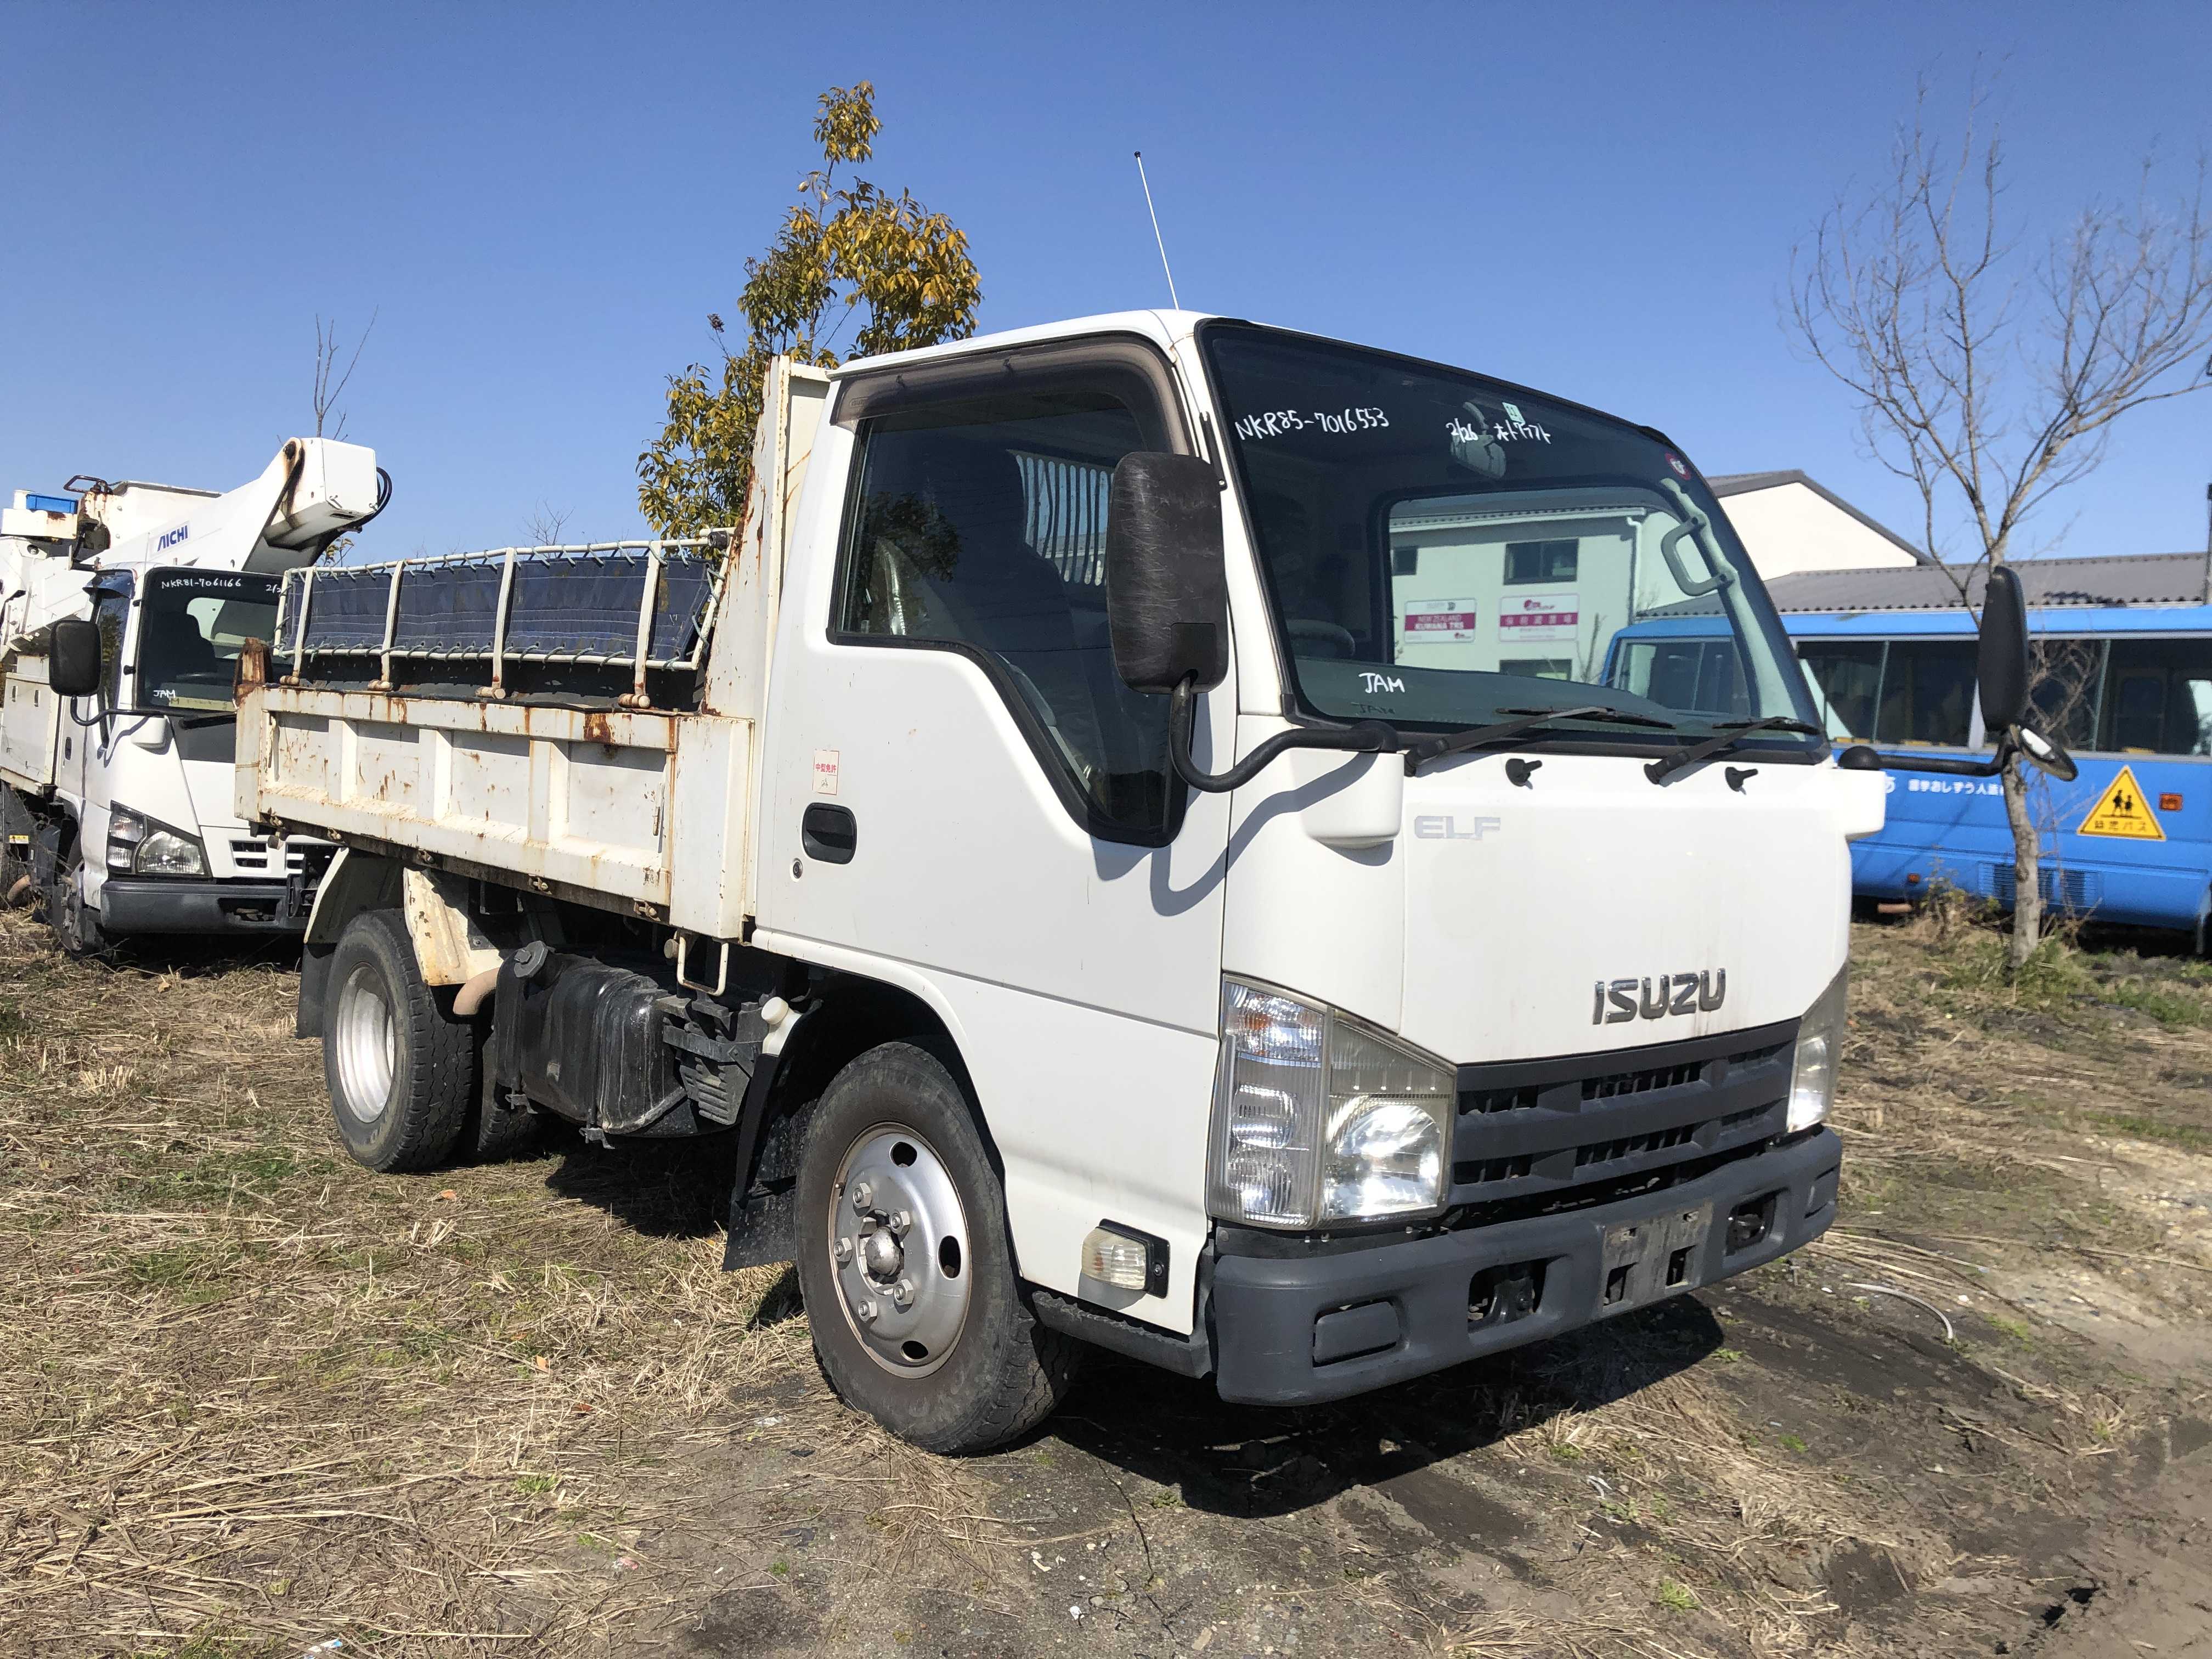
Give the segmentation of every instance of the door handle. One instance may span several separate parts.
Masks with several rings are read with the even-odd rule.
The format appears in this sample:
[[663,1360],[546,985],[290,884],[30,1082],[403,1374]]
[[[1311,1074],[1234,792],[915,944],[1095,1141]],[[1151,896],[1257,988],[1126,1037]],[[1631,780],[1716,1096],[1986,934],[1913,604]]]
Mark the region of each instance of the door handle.
[[856,851],[857,825],[852,811],[841,805],[817,803],[807,806],[802,818],[802,847],[807,856],[820,861],[838,864],[850,863]]

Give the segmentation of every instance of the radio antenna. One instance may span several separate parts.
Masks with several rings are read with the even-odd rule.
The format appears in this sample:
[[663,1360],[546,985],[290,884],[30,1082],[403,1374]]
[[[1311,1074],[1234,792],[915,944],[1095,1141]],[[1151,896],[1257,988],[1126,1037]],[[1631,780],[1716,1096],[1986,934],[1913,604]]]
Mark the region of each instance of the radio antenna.
[[1136,150],[1134,154],[1148,210],[1170,294],[1171,304],[1177,310],[1181,309],[1173,279],[1149,187],[1141,150]]

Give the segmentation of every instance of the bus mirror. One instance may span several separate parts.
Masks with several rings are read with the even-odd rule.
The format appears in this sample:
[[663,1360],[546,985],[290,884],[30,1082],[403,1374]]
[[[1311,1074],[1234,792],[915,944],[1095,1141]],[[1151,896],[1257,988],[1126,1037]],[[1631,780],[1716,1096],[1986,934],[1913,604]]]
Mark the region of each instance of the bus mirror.
[[1994,737],[2019,725],[2028,711],[2027,647],[2023,592],[2019,577],[2008,565],[1993,565],[1988,574],[1980,625],[1978,669],[1978,692],[1984,726]]
[[1168,693],[1188,678],[1198,691],[1218,685],[1226,675],[1228,621],[1220,486],[1212,467],[1196,457],[1138,451],[1123,456],[1112,474],[1104,567],[1109,640],[1115,668],[1124,683],[1139,692]]
[[93,621],[79,618],[64,618],[52,624],[47,655],[49,686],[58,696],[70,697],[90,696],[99,690],[101,678],[101,643],[100,629]]

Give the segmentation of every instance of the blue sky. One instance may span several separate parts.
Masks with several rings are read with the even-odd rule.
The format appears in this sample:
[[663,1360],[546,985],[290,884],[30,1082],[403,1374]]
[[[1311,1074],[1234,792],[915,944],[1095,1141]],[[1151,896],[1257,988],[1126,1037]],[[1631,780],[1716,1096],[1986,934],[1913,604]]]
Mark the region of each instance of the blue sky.
[[[12,95],[0,109],[0,177],[12,229],[0,278],[0,487],[51,489],[76,471],[228,489],[259,471],[284,436],[307,426],[315,313],[353,333],[378,314],[347,399],[352,438],[374,445],[398,488],[366,556],[517,540],[540,501],[568,513],[570,538],[636,534],[635,457],[659,424],[665,375],[712,350],[703,314],[733,309],[744,258],[763,247],[808,166],[813,100],[824,87],[872,78],[887,129],[867,176],[948,213],[970,233],[990,329],[1165,301],[1130,151],[1143,147],[1184,303],[1382,344],[1512,378],[1666,428],[1710,473],[1798,466],[1909,534],[1915,498],[1858,453],[1852,406],[1777,321],[1790,250],[1840,188],[1875,177],[1923,72],[1944,114],[1958,109],[1978,55],[1996,65],[2017,211],[2033,234],[2063,223],[2092,198],[2128,191],[2147,150],[2175,194],[2208,142],[2212,13],[2198,5],[945,7],[41,5],[0,11]],[[2071,553],[2173,550],[2204,545],[2212,392],[2132,416],[2101,471],[2035,527]]]

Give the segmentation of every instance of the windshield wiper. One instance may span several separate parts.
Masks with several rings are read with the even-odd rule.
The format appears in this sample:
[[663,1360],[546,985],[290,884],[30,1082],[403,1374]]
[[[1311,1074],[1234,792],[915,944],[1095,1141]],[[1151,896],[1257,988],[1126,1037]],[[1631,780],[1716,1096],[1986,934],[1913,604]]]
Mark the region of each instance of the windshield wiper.
[[1406,773],[1413,776],[1428,762],[1493,743],[1504,741],[1564,720],[1602,719],[1635,726],[1672,730],[1674,723],[1601,705],[1587,705],[1565,708],[1504,708],[1498,712],[1521,718],[1463,730],[1449,735],[1407,744],[1404,751]]
[[1825,735],[1823,728],[1789,716],[1774,716],[1763,719],[1717,722],[1715,729],[1730,728],[1723,734],[1668,757],[1649,763],[1644,769],[1652,783],[1662,784],[1676,771],[1727,751],[1761,731],[1791,732],[1812,735]]

